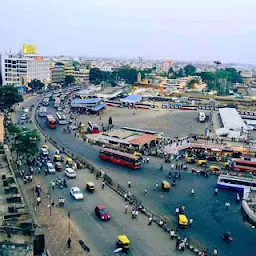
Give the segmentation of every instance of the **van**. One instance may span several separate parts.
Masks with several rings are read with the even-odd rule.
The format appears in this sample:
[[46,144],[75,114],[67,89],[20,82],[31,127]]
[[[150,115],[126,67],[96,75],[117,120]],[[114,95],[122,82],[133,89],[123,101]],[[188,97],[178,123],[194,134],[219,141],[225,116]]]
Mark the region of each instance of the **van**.
[[201,122],[205,122],[206,118],[206,116],[204,112],[199,112],[198,121]]

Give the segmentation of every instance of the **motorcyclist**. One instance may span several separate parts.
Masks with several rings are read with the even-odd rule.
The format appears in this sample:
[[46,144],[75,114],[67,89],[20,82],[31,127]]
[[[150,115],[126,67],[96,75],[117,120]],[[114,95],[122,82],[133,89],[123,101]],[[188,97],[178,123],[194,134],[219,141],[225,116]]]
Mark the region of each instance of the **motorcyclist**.
[[227,231],[228,232],[223,233],[223,236],[222,234],[223,239],[231,241],[229,240],[232,240],[231,233]]
[[63,186],[66,187],[67,187],[67,182],[65,178],[63,180]]

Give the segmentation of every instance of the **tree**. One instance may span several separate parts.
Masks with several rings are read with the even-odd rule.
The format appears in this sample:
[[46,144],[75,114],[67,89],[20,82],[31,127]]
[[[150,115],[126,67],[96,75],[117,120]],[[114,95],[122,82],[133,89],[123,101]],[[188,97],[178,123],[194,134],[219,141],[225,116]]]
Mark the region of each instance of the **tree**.
[[138,73],[136,69],[128,68],[122,68],[117,70],[117,74],[119,78],[124,80],[128,83],[130,84],[134,84],[137,80],[137,73]]
[[200,83],[199,82],[199,81],[195,79],[191,79],[193,80],[189,81],[188,86],[189,89],[194,89],[196,84]]
[[175,74],[179,77],[184,77],[184,73],[182,68],[180,68],[178,72],[178,73]]
[[185,66],[183,70],[184,70],[185,77],[186,76],[194,75],[196,72],[196,67],[190,64],[189,64]]
[[91,71],[90,72],[89,76],[90,82],[97,84],[98,84],[104,80],[104,72],[97,68],[93,68],[89,70]]
[[66,85],[69,85],[75,82],[75,79],[73,75],[66,75],[65,77],[65,81],[64,81]]
[[16,103],[22,102],[23,100],[23,99],[22,95],[20,95],[17,88],[12,85],[8,85],[0,87],[0,110],[2,111],[6,109],[7,110],[8,110]]
[[9,128],[8,126],[8,130],[14,137],[14,143],[12,147],[12,151],[16,151],[18,158],[21,154],[22,155],[28,158],[35,155],[39,152],[38,143],[40,141],[40,137],[37,131],[38,130],[31,130],[27,128],[22,129],[17,126],[13,125]]
[[55,66],[64,66],[64,63],[60,62],[57,62],[56,61]]
[[42,90],[45,85],[45,84],[40,81],[40,80],[35,79],[31,81],[28,85],[30,87],[35,91]]

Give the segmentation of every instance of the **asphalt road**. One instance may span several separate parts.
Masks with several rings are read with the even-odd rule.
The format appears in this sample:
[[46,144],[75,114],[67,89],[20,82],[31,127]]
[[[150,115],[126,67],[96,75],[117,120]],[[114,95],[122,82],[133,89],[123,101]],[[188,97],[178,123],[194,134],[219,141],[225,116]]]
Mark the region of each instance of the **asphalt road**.
[[[69,189],[60,189],[56,188],[52,191],[52,195],[56,202],[58,202],[58,198],[64,196],[66,199],[66,207],[62,210],[66,213],[70,211],[72,220],[78,226],[80,231],[83,235],[88,246],[92,248],[96,255],[102,255],[111,253],[115,248],[116,236],[120,234],[126,234],[130,239],[132,243],[131,249],[129,255],[137,256],[138,255],[157,255],[166,256],[171,254],[175,256],[177,252],[174,251],[174,242],[171,243],[169,237],[159,228],[155,225],[151,226],[147,225],[147,219],[144,215],[139,216],[139,221],[133,220],[129,214],[125,215],[123,210],[124,202],[118,195],[108,188],[103,191],[100,187],[100,182],[95,181],[93,176],[87,171],[79,169],[77,178],[72,180],[68,180]],[[111,214],[111,220],[107,222],[102,221],[97,218],[94,213],[94,209],[97,204],[104,204]],[[78,186],[84,191],[85,199],[82,201],[75,201],[70,195],[69,188],[73,186]],[[85,192],[85,181],[93,180],[96,185],[96,192],[92,194]],[[50,181],[56,178],[54,174],[52,175],[45,176],[41,173],[40,180],[47,187],[50,183]],[[14,114],[13,119],[15,123],[22,113],[22,109],[20,109]],[[26,108],[35,102],[35,99],[30,99],[22,105]],[[56,173],[59,177],[64,178],[64,172]],[[23,126],[33,128],[33,124],[27,123]],[[191,255],[190,251],[185,251],[184,256]],[[53,156],[54,153],[54,149],[50,146],[50,151]],[[76,147],[74,139],[71,143],[72,147]],[[42,126],[45,124],[42,118]],[[58,129],[56,132],[62,134]],[[73,139],[69,135],[68,138]],[[62,143],[62,140],[58,142]]]
[[[194,176],[189,173],[184,173],[182,179],[175,188],[172,188],[170,193],[163,193],[160,191],[154,191],[153,188],[156,182],[160,182],[166,178],[169,166],[165,164],[164,171],[160,173],[159,167],[162,160],[154,158],[151,159],[149,164],[145,164],[142,168],[136,171],[106,162],[100,160],[98,156],[99,148],[85,143],[71,135],[62,132],[62,127],[59,127],[55,130],[48,129],[43,118],[39,120],[40,125],[52,138],[72,152],[86,158],[101,168],[107,169],[107,173],[122,185],[127,186],[127,182],[130,178],[132,185],[131,192],[143,200],[143,203],[159,214],[166,216],[175,223],[176,219],[174,213],[176,206],[185,205],[186,209],[186,213],[189,218],[192,217],[194,221],[192,228],[184,231],[187,234],[192,236],[203,244],[209,248],[218,248],[220,255],[232,255],[236,256],[253,255],[255,251],[256,247],[255,241],[256,237],[255,229],[252,229],[250,225],[242,221],[241,208],[241,204],[236,204],[235,197],[235,193],[224,191],[220,191],[217,198],[213,196],[214,189],[216,184],[216,177],[207,178]],[[221,238],[221,234],[227,230],[231,231],[235,241],[227,245]],[[229,212],[225,209],[224,205],[226,201],[231,201],[231,206]],[[195,197],[191,197],[190,192],[193,186],[195,190]],[[146,186],[149,192],[147,196],[142,195]],[[54,113],[54,109],[49,108],[50,112]]]

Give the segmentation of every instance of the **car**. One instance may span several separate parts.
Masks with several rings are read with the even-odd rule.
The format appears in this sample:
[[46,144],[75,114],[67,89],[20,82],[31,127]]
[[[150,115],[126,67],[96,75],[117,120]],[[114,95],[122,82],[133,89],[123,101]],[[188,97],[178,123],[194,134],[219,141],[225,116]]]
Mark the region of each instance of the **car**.
[[58,107],[57,110],[58,111],[62,111],[62,107]]
[[56,171],[53,164],[51,162],[47,162],[47,169],[49,173],[55,173]]
[[65,173],[65,175],[69,178],[76,178],[76,172],[71,168],[66,168]]
[[21,119],[22,120],[26,120],[27,118],[27,114],[22,114]]
[[42,147],[41,150],[41,154],[44,156],[48,156],[48,150],[46,148]]
[[95,207],[95,212],[96,216],[97,216],[102,220],[108,220],[110,219],[110,215],[108,211],[105,207],[106,206],[101,205],[99,205]]
[[70,193],[74,199],[78,200],[82,200],[84,197],[82,191],[77,187],[73,187],[70,189]]

